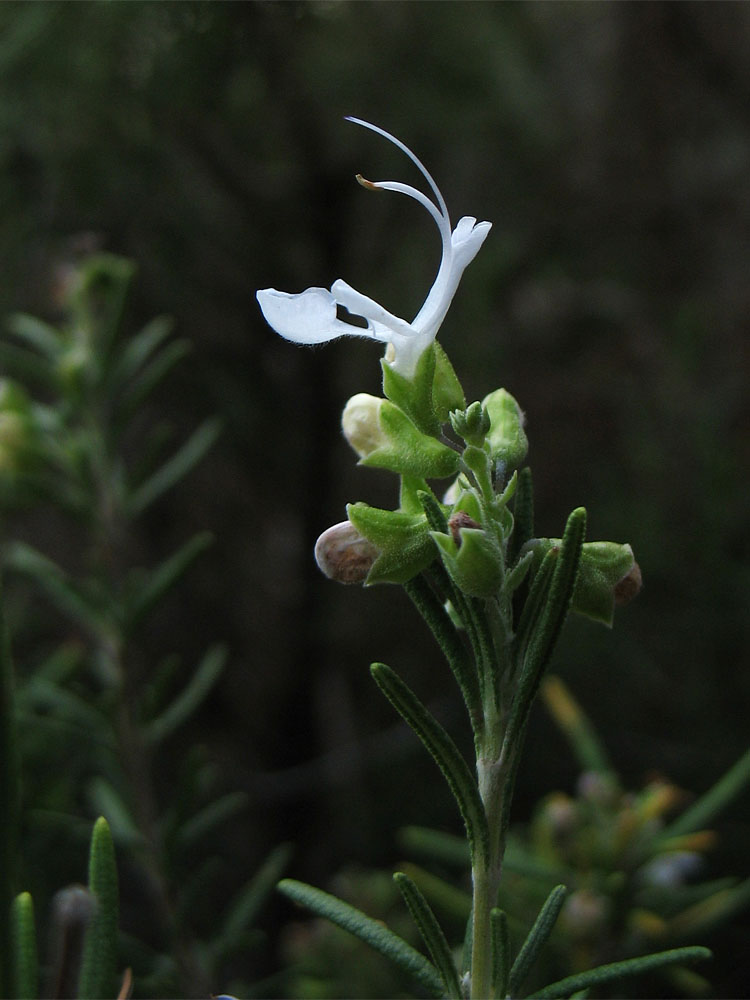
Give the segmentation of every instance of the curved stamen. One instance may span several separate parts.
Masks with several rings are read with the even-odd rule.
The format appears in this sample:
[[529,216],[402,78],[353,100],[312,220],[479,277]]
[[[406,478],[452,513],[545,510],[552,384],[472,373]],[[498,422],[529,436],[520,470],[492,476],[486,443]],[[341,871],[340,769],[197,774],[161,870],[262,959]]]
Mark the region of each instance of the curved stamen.
[[408,156],[425,178],[436,197],[440,213],[449,223],[449,217],[447,207],[443,197],[433,178],[416,155],[403,143],[398,139],[383,129],[361,119],[351,116],[345,116],[345,120],[366,128],[387,139]]
[[437,207],[424,193],[409,185],[394,181],[368,181],[357,174],[357,181],[368,189],[389,191],[403,194],[415,200],[429,212],[437,224],[444,242],[450,242],[450,224],[448,219],[440,213]]

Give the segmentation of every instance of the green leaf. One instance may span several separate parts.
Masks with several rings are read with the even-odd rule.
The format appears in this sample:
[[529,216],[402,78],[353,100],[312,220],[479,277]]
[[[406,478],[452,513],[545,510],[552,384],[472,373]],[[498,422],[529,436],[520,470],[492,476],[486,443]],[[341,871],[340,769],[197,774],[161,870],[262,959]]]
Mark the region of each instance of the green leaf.
[[108,835],[111,827],[119,842],[131,845],[141,843],[144,839],[135,822],[129,809],[121,795],[108,780],[100,776],[93,777],[88,786],[88,795],[93,806],[102,816],[108,824]]
[[57,607],[91,630],[97,633],[104,627],[105,623],[101,610],[74,580],[53,561],[25,543],[17,542],[9,547],[6,556],[6,565],[26,575],[38,583]]
[[485,812],[476,783],[465,760],[449,735],[396,673],[384,664],[376,663],[371,666],[371,672],[377,684],[399,713],[410,726],[439,766],[457,802],[466,827],[473,857],[481,857],[487,864],[489,849],[489,837]]
[[404,872],[396,872],[393,877],[403,897],[434,964],[442,976],[447,996],[454,1000],[461,1000],[462,995],[457,971],[450,948],[443,932],[434,914],[416,884]]
[[405,826],[399,832],[399,843],[411,852],[416,852],[433,860],[463,869],[468,868],[472,862],[469,848],[465,838],[420,826]]
[[723,888],[704,899],[695,903],[668,920],[667,925],[668,933],[684,940],[686,936],[703,935],[726,922],[731,916],[745,909],[750,901],[750,878],[736,885]]
[[490,912],[492,951],[492,979],[495,996],[504,997],[508,994],[508,984],[510,972],[510,941],[507,917],[504,911],[494,907]]
[[543,671],[550,658],[568,613],[578,577],[582,548],[586,527],[586,512],[584,508],[576,508],[569,517],[552,574],[548,595],[536,622],[536,626],[530,635],[524,658],[524,663],[519,683],[518,703],[522,711],[526,711],[538,688]]
[[709,949],[697,946],[674,949],[600,966],[594,969],[567,977],[562,980],[553,983],[530,995],[529,1000],[562,1000],[583,989],[618,979],[622,977],[638,975],[672,965],[709,959],[713,956]]
[[444,606],[424,579],[418,576],[404,584],[404,589],[425,621],[444,654],[460,688],[470,716],[474,732],[478,732],[482,725],[481,697],[479,685],[474,665],[465,646]]
[[55,384],[55,377],[46,360],[27,348],[4,340],[0,345],[0,369],[4,372],[11,372],[13,376],[26,384],[33,381],[37,381],[47,389],[53,388]]
[[742,793],[750,783],[750,750],[747,750],[717,783],[663,830],[657,840],[662,841],[704,828],[715,818],[717,814]]
[[321,890],[292,879],[283,879],[277,887],[284,895],[353,934],[387,957],[415,979],[433,997],[444,996],[443,982],[437,969],[419,952],[400,937],[385,927],[381,922],[373,920],[349,904]]
[[504,594],[510,598],[513,594],[524,581],[530,569],[533,562],[533,553],[527,552],[520,558],[506,575],[504,582]]
[[12,996],[20,1000],[35,1000],[39,995],[39,976],[37,946],[32,896],[26,891],[16,897],[13,903],[12,922],[12,934],[14,957],[14,979]]
[[225,666],[228,654],[225,646],[215,645],[208,650],[195,671],[190,681],[164,712],[151,721],[145,728],[146,739],[151,743],[159,743],[170,735],[192,715],[203,702],[219,678]]
[[514,563],[523,545],[534,536],[534,507],[532,473],[529,467],[525,466],[518,472],[518,484],[513,505],[514,529],[511,538],[509,561]]
[[604,745],[591,722],[560,678],[555,676],[547,676],[542,683],[542,698],[548,710],[569,742],[582,771],[594,772],[604,775],[608,775],[616,788],[617,779]]
[[[453,883],[439,877],[419,866],[409,862],[404,862],[400,865],[403,871],[418,887],[431,906],[449,918],[453,922],[464,924],[469,919],[472,909],[472,900],[471,893],[461,888],[457,888]],[[463,839],[467,859],[469,854],[469,849],[465,839]]]
[[213,535],[207,531],[194,536],[172,555],[165,560],[154,570],[149,573],[145,581],[142,579],[143,573],[139,571],[137,579],[131,583],[130,589],[132,593],[125,613],[126,627],[131,628],[150,612],[161,599],[181,578],[200,555],[210,547],[213,542]]
[[133,377],[153,353],[173,331],[174,323],[170,317],[164,316],[158,316],[152,320],[136,334],[129,338],[122,349],[119,357],[109,373],[108,381],[112,391],[116,391]]
[[112,837],[106,820],[102,816],[96,821],[92,834],[89,865],[89,890],[96,900],[97,906],[86,932],[78,992],[78,1000],[87,1000],[116,995],[117,990],[118,886],[117,868]]
[[567,891],[565,885],[559,885],[552,889],[537,918],[521,948],[511,968],[508,988],[511,995],[516,996],[552,931],[566,897]]
[[220,432],[221,424],[218,418],[210,418],[203,423],[178,450],[174,455],[132,492],[129,501],[131,515],[135,516],[141,513],[163,494],[186,476],[205,455],[215,442]]
[[83,697],[71,690],[67,690],[55,681],[38,675],[30,677],[19,697],[24,709],[35,713],[38,717],[49,713],[77,728],[97,751],[103,747],[114,748],[116,743],[111,727],[111,723],[105,714]]
[[190,352],[191,346],[187,340],[176,340],[165,346],[127,386],[123,387],[115,405],[115,415],[119,426],[140,407],[144,401],[174,367]]
[[426,490],[417,490],[417,497],[422,506],[426,518],[429,524],[430,529],[437,532],[448,532],[448,526],[447,518],[442,506],[431,492]]
[[504,738],[501,757],[510,762],[502,795],[503,806],[502,829],[507,829],[510,806],[523,736],[531,707],[543,675],[567,616],[576,582],[586,525],[586,512],[584,508],[578,508],[570,514],[559,550],[553,549],[545,557],[533,583],[522,614],[517,637],[518,648],[517,657],[522,664]]
[[536,628],[547,601],[553,573],[558,554],[557,550],[550,550],[535,574],[528,594],[524,603],[515,634],[515,643],[517,651],[517,659],[523,663],[530,639]]
[[242,791],[238,790],[226,794],[211,802],[193,815],[178,828],[176,840],[181,847],[185,848],[211,833],[218,825],[226,822],[247,806],[249,801],[248,795]]
[[19,313],[11,315],[7,322],[8,329],[12,334],[43,355],[50,361],[55,361],[62,347],[62,340],[60,332],[53,326],[33,316]]
[[231,903],[223,916],[221,929],[217,937],[221,941],[230,943],[237,939],[255,921],[279,880],[281,874],[288,864],[292,853],[291,844],[280,844],[270,853],[256,873],[240,891]]

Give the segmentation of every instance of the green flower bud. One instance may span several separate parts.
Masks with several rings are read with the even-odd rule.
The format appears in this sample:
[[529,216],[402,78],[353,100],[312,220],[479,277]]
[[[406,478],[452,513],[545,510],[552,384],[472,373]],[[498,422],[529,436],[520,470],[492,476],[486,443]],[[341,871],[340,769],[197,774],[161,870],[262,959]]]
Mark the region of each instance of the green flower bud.
[[486,439],[490,449],[491,458],[495,462],[503,462],[508,473],[520,467],[528,452],[528,442],[524,429],[525,417],[514,397],[504,389],[499,389],[487,396],[482,402],[490,417],[490,429]]
[[437,545],[446,570],[460,590],[472,596],[488,598],[496,594],[503,581],[503,556],[498,544],[476,521],[463,511],[457,511],[448,521],[450,533],[432,532],[432,537]]
[[[641,586],[641,574],[630,545],[612,542],[585,542],[582,548],[579,574],[571,605],[571,610],[611,627],[615,603],[625,604],[637,594]],[[561,544],[561,539],[532,539],[523,549],[534,551],[534,564],[538,567],[547,551]]]
[[465,411],[455,410],[450,415],[451,424],[455,432],[469,444],[480,447],[483,445],[486,436],[490,429],[490,418],[488,413],[479,401],[474,401]]
[[364,583],[379,553],[377,548],[367,539],[362,536],[349,520],[332,526],[322,533],[315,545],[315,558],[318,566],[329,579],[345,584]]

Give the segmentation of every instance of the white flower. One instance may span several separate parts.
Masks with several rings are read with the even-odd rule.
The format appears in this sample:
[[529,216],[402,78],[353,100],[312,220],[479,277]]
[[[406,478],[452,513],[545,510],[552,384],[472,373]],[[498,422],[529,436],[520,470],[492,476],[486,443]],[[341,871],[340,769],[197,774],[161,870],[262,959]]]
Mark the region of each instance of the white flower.
[[[394,370],[407,377],[413,376],[419,357],[432,343],[451,303],[464,270],[479,250],[491,227],[489,222],[478,223],[474,217],[463,217],[452,231],[445,201],[431,176],[421,162],[402,142],[379,127],[356,118],[347,119],[371,130],[391,141],[408,156],[423,174],[435,197],[435,201],[411,186],[395,181],[369,182],[358,176],[359,182],[369,189],[392,191],[407,195],[421,204],[436,221],[442,240],[442,257],[438,273],[423,305],[411,323],[396,316],[340,279],[336,280],[330,289],[312,287],[299,294],[291,294],[271,289],[258,290],[257,297],[266,321],[280,335],[299,344],[321,343],[347,335],[366,337],[392,345],[386,356]],[[364,318],[367,327],[356,326],[337,317],[337,306],[343,306],[349,313]]]

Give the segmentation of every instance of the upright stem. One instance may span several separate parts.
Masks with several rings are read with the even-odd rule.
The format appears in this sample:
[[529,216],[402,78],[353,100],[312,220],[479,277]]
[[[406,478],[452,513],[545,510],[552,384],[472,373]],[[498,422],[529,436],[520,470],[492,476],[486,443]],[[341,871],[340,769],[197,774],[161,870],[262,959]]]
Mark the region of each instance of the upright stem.
[[497,904],[504,852],[503,805],[502,799],[506,769],[500,755],[501,720],[494,705],[494,693],[486,707],[486,741],[477,758],[477,774],[480,795],[484,806],[489,834],[489,854],[487,862],[479,856],[475,859],[473,871],[471,990],[471,1000],[485,1000],[493,996],[492,970],[493,960],[492,953],[491,912]]

